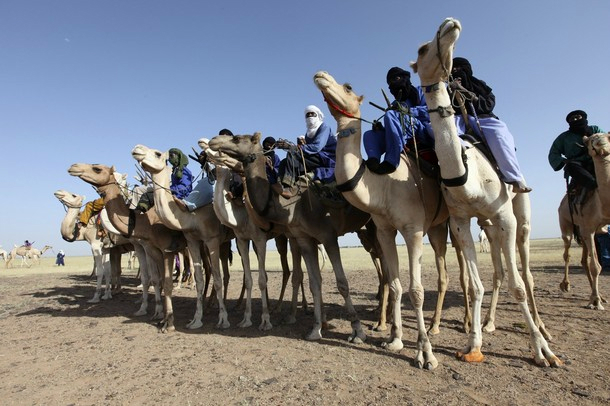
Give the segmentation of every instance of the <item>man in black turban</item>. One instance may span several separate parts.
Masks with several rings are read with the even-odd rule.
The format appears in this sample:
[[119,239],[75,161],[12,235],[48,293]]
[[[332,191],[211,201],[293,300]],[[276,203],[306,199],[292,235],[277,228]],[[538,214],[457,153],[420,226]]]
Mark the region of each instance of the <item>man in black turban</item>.
[[[414,142],[412,138],[416,137],[416,142],[419,147],[425,146],[429,147],[433,146],[432,130],[426,104],[420,87],[412,86],[410,79],[410,73],[399,67],[392,67],[387,72],[386,81],[390,91],[396,100],[392,103],[392,108],[387,111],[383,118],[383,126],[379,123],[374,124],[372,130],[366,131],[363,135],[363,144],[368,157],[366,164],[369,170],[378,174],[393,173],[400,163],[400,155],[406,145]],[[384,156],[383,162],[380,162],[383,154]]]
[[482,80],[474,76],[472,67],[468,59],[457,57],[453,59],[450,87],[450,92],[460,92],[467,102],[467,115],[466,119],[462,114],[456,114],[456,124],[459,134],[465,134],[468,129],[485,141],[494,157],[501,174],[501,180],[511,185],[514,193],[529,193],[532,189],[526,185],[517,159],[514,139],[506,124],[497,117],[493,112],[495,105],[495,97],[491,88]]

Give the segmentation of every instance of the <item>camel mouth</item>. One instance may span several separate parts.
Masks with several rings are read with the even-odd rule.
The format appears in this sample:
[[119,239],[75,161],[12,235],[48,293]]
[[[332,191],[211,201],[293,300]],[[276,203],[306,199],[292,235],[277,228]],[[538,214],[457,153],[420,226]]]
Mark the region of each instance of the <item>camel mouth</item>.
[[443,23],[439,29],[439,37],[443,37],[447,35],[453,35],[458,36],[462,29],[460,21],[454,18],[448,17]]
[[327,72],[323,71],[318,71],[314,76],[313,80],[315,85],[317,86],[319,90],[323,91],[329,87],[331,87],[330,86],[334,80]]

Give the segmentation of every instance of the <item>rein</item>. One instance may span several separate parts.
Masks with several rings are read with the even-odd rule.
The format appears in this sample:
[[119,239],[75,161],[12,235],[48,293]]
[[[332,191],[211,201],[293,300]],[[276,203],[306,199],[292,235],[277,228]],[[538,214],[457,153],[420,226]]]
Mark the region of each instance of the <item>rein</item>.
[[326,98],[325,94],[322,92],[323,97],[324,101],[334,109],[336,110],[347,117],[360,120],[361,121],[366,122],[370,124],[374,124],[372,122],[362,118],[361,117],[357,117],[341,108]]

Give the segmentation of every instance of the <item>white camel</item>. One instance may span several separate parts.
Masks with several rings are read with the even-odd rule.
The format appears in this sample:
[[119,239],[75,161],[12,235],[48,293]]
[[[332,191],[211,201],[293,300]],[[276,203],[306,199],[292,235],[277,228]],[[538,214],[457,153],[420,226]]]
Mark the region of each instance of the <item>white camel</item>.
[[8,252],[0,247],[0,257],[6,262],[8,259]]
[[[517,220],[513,212],[513,194],[505,183],[501,182],[488,160],[475,148],[464,149],[458,136],[450,98],[445,84],[451,71],[453,51],[461,30],[461,24],[453,18],[447,18],[439,28],[434,39],[419,48],[417,62],[412,63],[413,70],[419,74],[428,107],[435,136],[435,149],[439,158],[443,193],[451,215],[450,220],[452,230],[458,239],[466,258],[470,279],[470,289],[472,293],[473,323],[467,346],[457,354],[458,358],[470,362],[479,362],[485,359],[481,351],[482,339],[480,312],[484,290],[478,272],[475,246],[470,229],[470,219],[475,216],[482,222],[490,222],[491,226],[486,226],[490,239],[493,259],[494,251],[503,253],[508,271],[509,289],[518,302],[530,334],[530,342],[536,364],[559,366],[561,362],[550,349],[546,340],[531,316],[528,305],[528,289],[517,269],[515,247],[517,236]],[[502,266],[494,260],[495,275],[502,272]]]
[[163,224],[170,229],[182,231],[187,241],[195,276],[197,293],[196,309],[194,318],[188,323],[187,328],[194,329],[202,326],[204,290],[203,291],[202,244],[207,248],[210,256],[214,288],[219,309],[217,328],[230,328],[223,292],[226,288],[220,268],[220,245],[234,237],[232,230],[221,224],[211,204],[199,208],[192,212],[181,211],[174,200],[170,190],[171,168],[167,165],[168,153],[151,149],[143,145],[136,145],[132,151],[132,157],[139,162],[143,169],[152,175],[154,187],[154,210]]
[[[37,249],[33,247],[29,247],[29,248],[24,245],[19,246],[15,244],[8,256],[6,263],[6,267],[9,268],[13,260],[17,257],[21,257],[21,262],[20,267],[26,266],[29,268],[34,262],[38,262],[41,255],[47,250],[53,248],[47,245],[41,250]],[[32,263],[28,261],[29,259]]]
[[564,246],[564,260],[565,268],[564,279],[560,286],[563,291],[567,291],[571,288],[568,277],[570,260],[569,251],[575,225],[580,235],[582,246],[582,252],[581,263],[590,283],[591,291],[590,300],[586,307],[591,309],[604,310],[602,303],[606,302],[599,292],[598,278],[601,271],[601,266],[599,262],[595,242],[595,234],[602,232],[601,228],[610,223],[610,163],[610,134],[604,133],[600,133],[587,137],[582,138],[593,160],[598,186],[584,203],[570,210],[568,196],[564,195],[559,208],[559,220]]
[[52,251],[52,246],[46,245],[40,250],[34,247],[31,247],[26,254],[27,258],[32,260],[34,264],[35,263],[40,263],[40,259],[43,254],[48,250],[51,249]]

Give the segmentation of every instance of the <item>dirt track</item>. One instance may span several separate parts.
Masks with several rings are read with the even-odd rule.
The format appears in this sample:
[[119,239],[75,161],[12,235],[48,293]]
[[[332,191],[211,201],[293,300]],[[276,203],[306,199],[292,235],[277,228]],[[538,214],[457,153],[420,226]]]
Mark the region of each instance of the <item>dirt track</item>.
[[[282,314],[272,315],[273,330],[262,333],[256,327],[260,319],[260,293],[254,288],[253,328],[236,328],[243,311],[234,309],[242,274],[234,263],[228,302],[232,327],[226,330],[216,330],[217,310],[205,311],[203,329],[188,331],[184,327],[194,312],[194,289],[181,289],[175,295],[176,332],[160,335],[155,324],[146,317],[133,317],[139,296],[134,271],[124,271],[125,290],[110,301],[89,305],[86,300],[93,296],[94,281],[89,278],[90,264],[85,263],[76,270],[42,265],[28,270],[0,270],[0,398],[3,404],[85,405],[114,404],[312,404],[454,404],[527,405],[606,404],[610,401],[609,356],[610,317],[607,311],[585,310],[589,293],[588,281],[579,268],[572,273],[572,292],[562,294],[558,287],[562,277],[561,252],[559,239],[532,244],[532,261],[538,305],[545,324],[554,337],[550,347],[566,364],[561,368],[538,368],[532,362],[522,318],[514,301],[503,287],[498,310],[497,331],[484,336],[485,363],[471,366],[455,359],[454,353],[467,343],[461,328],[463,310],[457,275],[452,272],[440,334],[431,338],[439,366],[435,371],[420,371],[413,367],[415,333],[413,313],[407,295],[403,298],[404,350],[394,354],[380,348],[388,333],[368,331],[368,342],[358,346],[346,342],[350,329],[331,271],[324,271],[324,298],[331,327],[320,342],[303,341],[312,324],[312,315],[299,312],[297,325],[283,325]],[[363,269],[349,265],[347,272],[355,305],[366,327],[373,325],[375,314],[376,278],[365,253],[358,261]],[[431,259],[424,258],[425,314],[428,319],[434,309],[436,278]],[[281,276],[277,270],[270,273],[270,298],[277,298]],[[483,265],[483,283],[489,289],[492,274],[488,265]],[[602,294],[608,295],[610,282],[602,273],[600,284]],[[362,249],[344,250],[344,256],[359,256]],[[404,290],[408,290],[407,271],[401,275]],[[573,248],[573,257],[577,259],[579,250]],[[490,300],[486,293],[484,313]]]

